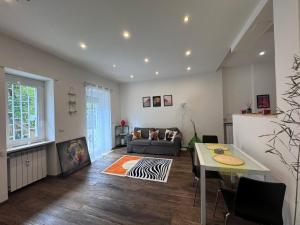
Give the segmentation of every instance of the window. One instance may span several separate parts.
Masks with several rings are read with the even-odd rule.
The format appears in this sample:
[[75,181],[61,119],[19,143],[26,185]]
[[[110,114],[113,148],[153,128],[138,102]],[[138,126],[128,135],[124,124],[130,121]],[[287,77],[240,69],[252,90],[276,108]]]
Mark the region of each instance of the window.
[[7,105],[7,139],[8,147],[12,147],[30,144],[33,143],[45,140],[44,121],[44,82],[32,79],[16,76],[10,75],[6,75]]

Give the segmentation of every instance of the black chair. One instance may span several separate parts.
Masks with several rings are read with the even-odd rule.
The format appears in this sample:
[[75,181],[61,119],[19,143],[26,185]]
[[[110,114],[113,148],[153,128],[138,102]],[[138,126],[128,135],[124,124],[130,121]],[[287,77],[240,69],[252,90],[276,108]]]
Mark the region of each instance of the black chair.
[[[195,183],[196,180],[196,187],[195,191],[194,198],[193,206],[195,206],[196,199],[197,195],[198,187],[200,180],[200,166],[195,165],[194,157],[194,153],[193,149],[189,149],[190,155],[191,155],[192,165],[192,171],[194,176],[193,183],[193,187]],[[219,183],[220,187],[224,187],[224,182],[223,178],[220,174],[219,172],[215,171],[206,171],[206,179],[215,179],[219,180]]]
[[202,138],[203,143],[218,143],[218,137],[214,135],[203,135]]
[[239,182],[238,186],[237,191],[234,191],[221,188],[218,192],[216,202],[215,211],[219,200],[219,195],[221,192],[227,209],[227,212],[225,216],[225,225],[227,225],[228,219],[231,214],[233,214],[246,220],[257,223],[267,225],[283,225],[282,210],[284,198],[286,187],[286,185],[282,183],[272,183],[264,182],[242,177]]

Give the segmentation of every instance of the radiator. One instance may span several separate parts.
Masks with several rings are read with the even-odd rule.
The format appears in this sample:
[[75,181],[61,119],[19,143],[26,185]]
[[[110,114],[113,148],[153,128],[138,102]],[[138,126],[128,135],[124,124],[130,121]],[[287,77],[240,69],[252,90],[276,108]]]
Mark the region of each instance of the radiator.
[[8,157],[8,188],[10,192],[12,192],[26,186],[47,176],[47,168],[46,147],[39,147],[28,150],[24,151],[10,154]]

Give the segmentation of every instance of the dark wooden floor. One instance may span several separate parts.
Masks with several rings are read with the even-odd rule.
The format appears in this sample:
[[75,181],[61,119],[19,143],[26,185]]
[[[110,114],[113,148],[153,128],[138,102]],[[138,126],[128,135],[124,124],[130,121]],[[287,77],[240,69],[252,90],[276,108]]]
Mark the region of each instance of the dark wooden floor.
[[[200,224],[200,216],[199,199],[196,207],[193,207],[193,200],[194,188],[192,185],[192,178],[190,158],[185,152],[179,157],[175,157],[171,169],[168,181],[167,183],[154,182],[102,174],[100,172],[124,154],[125,150],[119,149],[99,160],[92,165],[74,174],[67,178],[54,177],[50,177],[36,183],[16,192],[11,194],[8,201],[0,206],[0,225],[27,224],[68,225],[73,224],[88,225],[97,224],[110,225],[114,224],[131,225],[189,225]],[[223,224],[223,217],[224,209],[221,202],[216,218],[212,218],[212,212],[217,186],[217,184],[209,180],[207,190],[208,205],[208,225],[218,225]],[[233,225],[249,225],[251,224],[235,218],[229,222]]]

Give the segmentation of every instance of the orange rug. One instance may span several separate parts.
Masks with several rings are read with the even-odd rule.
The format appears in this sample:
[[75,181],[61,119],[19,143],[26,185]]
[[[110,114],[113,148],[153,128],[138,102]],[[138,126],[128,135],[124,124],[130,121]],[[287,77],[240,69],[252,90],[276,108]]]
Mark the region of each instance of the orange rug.
[[124,155],[123,157],[122,157],[104,170],[102,173],[110,174],[120,176],[126,176],[127,172],[143,157],[137,156]]

